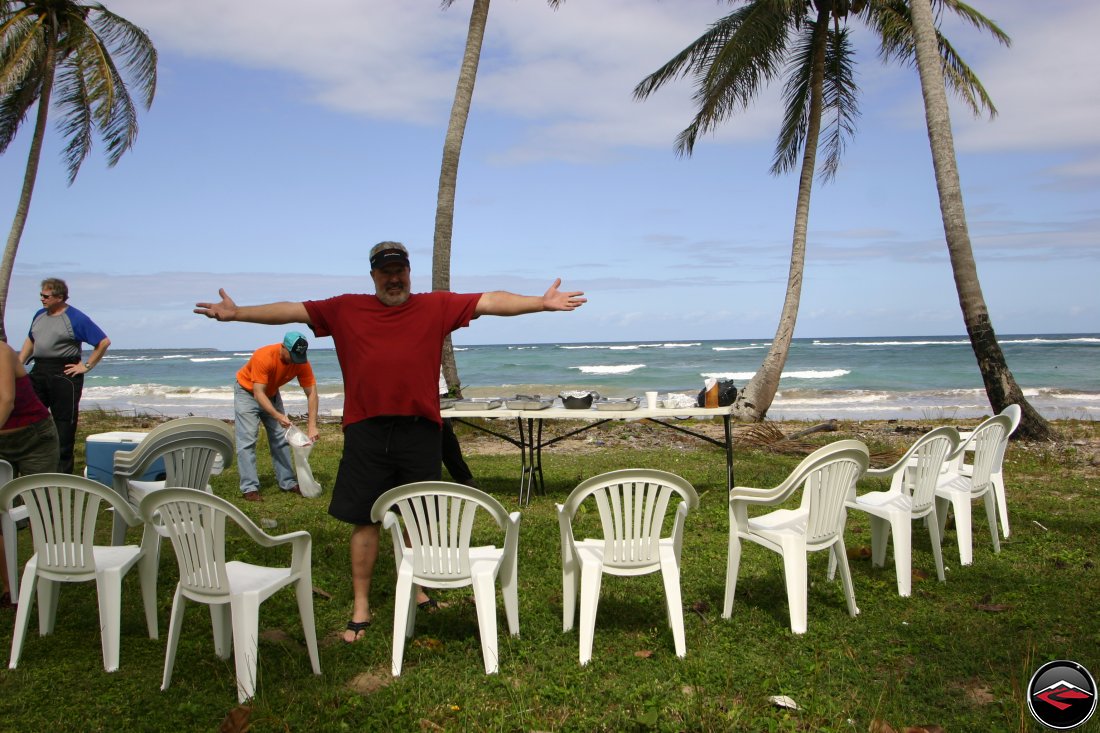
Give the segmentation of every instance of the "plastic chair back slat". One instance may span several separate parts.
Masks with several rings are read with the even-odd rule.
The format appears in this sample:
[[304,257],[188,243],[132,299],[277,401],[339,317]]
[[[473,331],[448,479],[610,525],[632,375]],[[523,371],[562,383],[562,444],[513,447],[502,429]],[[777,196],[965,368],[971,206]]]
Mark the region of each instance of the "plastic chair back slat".
[[819,546],[830,542],[843,530],[844,520],[844,503],[864,468],[858,461],[846,459],[839,459],[816,469],[809,474],[804,488],[808,511],[806,530],[806,543],[811,546]]
[[975,453],[973,461],[972,486],[973,492],[980,492],[990,484],[990,476],[993,470],[994,462],[998,455],[1002,441],[1007,440],[1007,432],[1002,421],[995,421],[991,420],[976,430],[971,440],[975,449]]
[[911,499],[911,511],[915,514],[923,513],[933,504],[936,484],[940,476],[947,456],[955,447],[958,440],[947,434],[937,434],[923,441],[913,451],[906,478],[907,486]]

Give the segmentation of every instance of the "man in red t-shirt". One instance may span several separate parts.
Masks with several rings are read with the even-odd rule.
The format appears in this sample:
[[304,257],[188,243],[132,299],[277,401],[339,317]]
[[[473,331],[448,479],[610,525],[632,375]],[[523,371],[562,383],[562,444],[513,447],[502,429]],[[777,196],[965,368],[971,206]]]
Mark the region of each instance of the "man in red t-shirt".
[[[269,324],[307,323],[317,336],[333,336],[345,387],[343,427],[345,443],[328,513],[352,525],[350,548],[354,602],[344,639],[349,642],[357,641],[371,620],[369,592],[379,544],[380,526],[370,521],[373,502],[387,489],[420,480],[438,480],[441,475],[440,415],[437,387],[443,341],[448,334],[482,315],[510,316],[546,311],[572,311],[586,302],[582,292],[559,292],[560,278],[541,296],[524,296],[502,291],[467,294],[440,291],[412,294],[408,251],[400,242],[379,242],[369,254],[375,294],[346,294],[320,301],[284,302],[238,307],[223,289],[219,290],[220,302],[197,303],[194,312],[221,321],[240,321]],[[422,593],[418,602],[431,603]]]
[[319,403],[314,375],[307,356],[308,342],[299,331],[288,331],[281,343],[268,345],[257,349],[246,364],[237,373],[234,388],[234,411],[236,454],[242,495],[247,501],[261,501],[256,458],[256,447],[260,422],[264,424],[277,482],[282,491],[301,495],[291,460],[289,445],[285,437],[285,430],[293,424],[283,407],[280,388],[295,378],[307,396],[307,435],[311,441],[319,437],[317,421]]

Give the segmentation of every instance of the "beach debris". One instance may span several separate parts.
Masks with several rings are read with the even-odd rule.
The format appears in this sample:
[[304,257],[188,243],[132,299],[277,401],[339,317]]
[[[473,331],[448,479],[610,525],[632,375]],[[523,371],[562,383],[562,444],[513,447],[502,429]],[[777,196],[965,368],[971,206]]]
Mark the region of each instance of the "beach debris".
[[849,560],[866,560],[871,558],[872,554],[871,547],[866,545],[846,547],[846,555]]
[[348,687],[353,691],[361,695],[369,695],[388,685],[393,682],[393,678],[388,672],[374,671],[369,671],[358,674],[348,683]]
[[250,715],[251,717],[252,707],[248,705],[239,705],[231,710],[218,726],[218,733],[244,733],[251,728]]
[[785,435],[774,423],[764,422],[747,425],[736,429],[733,436],[735,444],[787,454],[808,454],[820,446],[798,440]]
[[800,709],[797,703],[791,698],[785,695],[769,696],[769,700],[774,706],[792,710],[798,710]]
[[1012,609],[1013,607],[1007,604],[976,604],[975,609],[977,610],[994,613],[1004,612]]
[[834,432],[838,430],[838,423],[836,419],[831,419],[827,421],[795,432],[782,438],[783,441],[792,440],[811,434],[819,432]]

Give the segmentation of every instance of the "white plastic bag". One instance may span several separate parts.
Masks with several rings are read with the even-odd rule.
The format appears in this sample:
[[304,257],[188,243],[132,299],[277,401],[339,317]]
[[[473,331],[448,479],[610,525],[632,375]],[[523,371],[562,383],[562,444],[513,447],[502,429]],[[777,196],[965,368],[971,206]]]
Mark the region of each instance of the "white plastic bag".
[[285,431],[285,437],[291,447],[299,488],[303,496],[314,499],[322,494],[322,487],[315,479],[308,461],[313,445],[306,434],[298,427],[292,425]]

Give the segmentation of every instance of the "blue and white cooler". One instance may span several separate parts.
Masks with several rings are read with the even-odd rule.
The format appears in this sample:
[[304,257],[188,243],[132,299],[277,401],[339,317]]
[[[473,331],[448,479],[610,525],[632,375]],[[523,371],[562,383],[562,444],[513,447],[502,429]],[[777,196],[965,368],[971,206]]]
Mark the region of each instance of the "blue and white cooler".
[[[113,486],[113,461],[116,451],[132,451],[146,436],[145,432],[115,431],[90,435],[86,437],[85,476],[108,486]],[[146,473],[141,476],[139,480],[146,481],[158,481],[166,479],[166,471],[163,458],[155,461]]]

